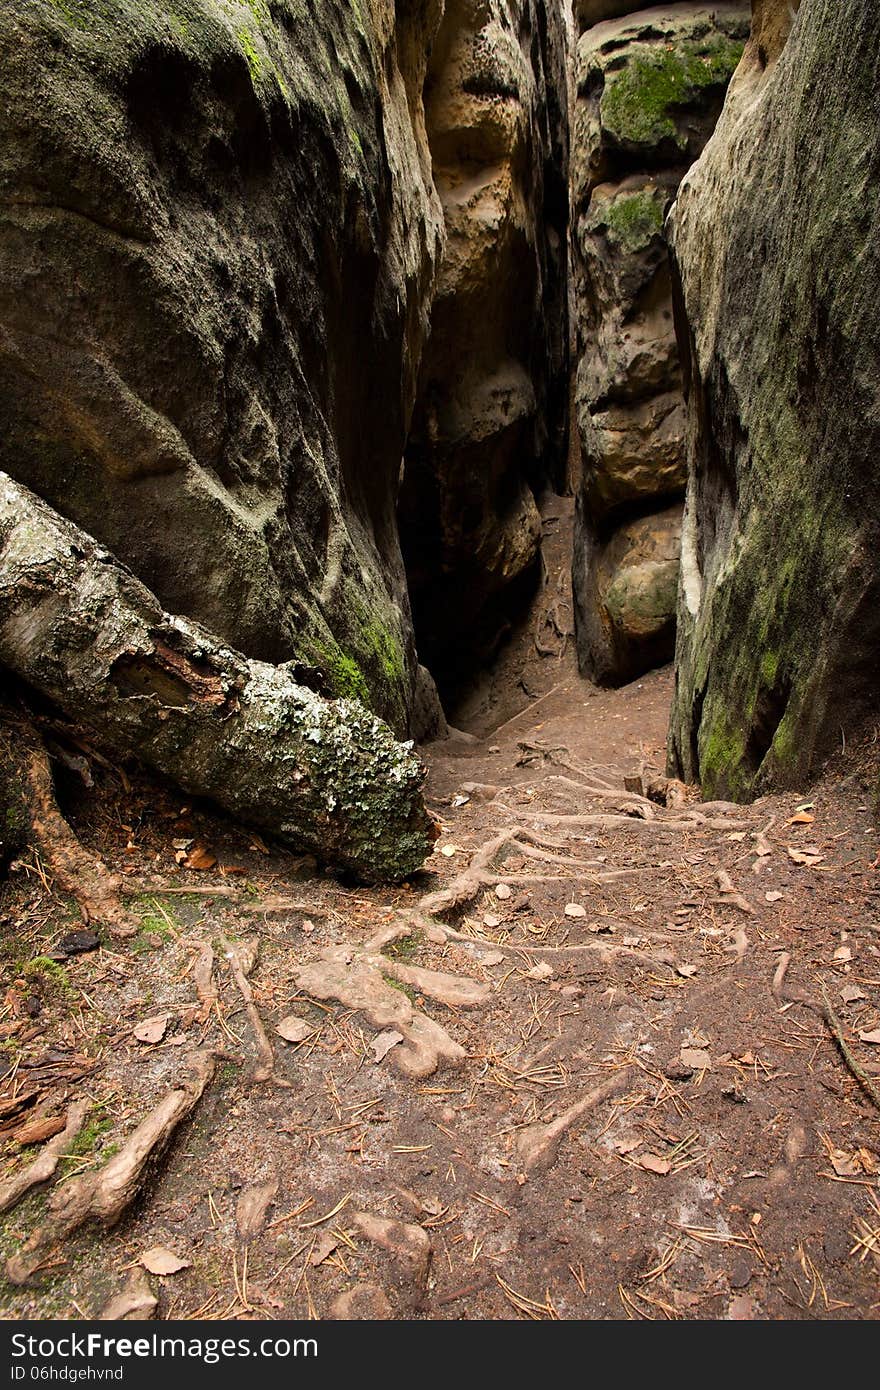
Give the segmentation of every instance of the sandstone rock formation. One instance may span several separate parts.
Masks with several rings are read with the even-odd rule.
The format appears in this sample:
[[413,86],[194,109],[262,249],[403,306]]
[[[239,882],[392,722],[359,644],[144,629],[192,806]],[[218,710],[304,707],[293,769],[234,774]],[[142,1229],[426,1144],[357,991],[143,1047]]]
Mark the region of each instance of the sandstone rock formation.
[[672,242],[681,280],[685,382],[689,397],[689,482],[683,540],[676,693],[671,730],[671,761],[687,778],[699,778],[707,794],[746,798],[772,782],[798,784],[816,760],[867,709],[876,709],[880,639],[880,487],[877,480],[880,455],[880,110],[880,8],[856,0],[806,0],[798,7],[766,0],[755,6],[755,28],[714,139],[682,186],[672,221]]
[[0,465],[106,544],[171,610],[200,621],[248,656],[272,662],[298,659],[322,666],[337,693],[360,696],[400,732],[407,727],[418,670],[394,511],[398,478],[442,237],[442,218],[431,175],[421,93],[443,0],[323,0],[315,6],[284,0],[29,0],[0,14],[0,96],[5,127],[0,156]]
[[567,86],[563,0],[447,0],[443,22],[431,57],[426,88],[427,133],[445,221],[447,244],[423,363],[400,503],[401,526],[420,652],[431,668],[449,674],[465,652],[486,652],[513,603],[512,591],[535,576],[542,529],[531,488],[558,467],[565,454],[567,326]]
[[663,221],[683,174],[710,136],[749,27],[745,3],[669,4],[631,13],[637,5],[582,0],[577,9],[583,32],[578,43],[572,145],[572,210],[575,263],[574,293],[579,341],[575,410],[584,473],[579,493],[573,569],[579,662],[584,673],[599,682],[619,683],[672,656],[675,628],[675,551],[678,521],[668,506],[683,495],[685,481],[684,416]]

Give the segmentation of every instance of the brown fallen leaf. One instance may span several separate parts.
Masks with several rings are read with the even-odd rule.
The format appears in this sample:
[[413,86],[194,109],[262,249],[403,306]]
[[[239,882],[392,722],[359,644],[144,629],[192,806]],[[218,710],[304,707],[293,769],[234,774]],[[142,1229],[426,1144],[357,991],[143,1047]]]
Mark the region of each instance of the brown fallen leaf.
[[140,1257],[140,1263],[152,1274],[165,1276],[172,1275],[191,1266],[191,1261],[177,1256],[173,1251],[161,1246],[155,1246],[142,1253]]
[[144,1020],[135,1026],[133,1030],[134,1037],[140,1042],[147,1044],[155,1044],[161,1041],[164,1036],[168,1026],[170,1015],[166,1013]]
[[632,1136],[618,1140],[614,1143],[614,1147],[617,1152],[622,1155],[630,1154],[640,1147],[644,1142],[643,1138],[636,1136]]
[[646,1170],[655,1174],[665,1176],[671,1171],[672,1165],[670,1161],[652,1153],[637,1156],[633,1161],[639,1166]]
[[335,1238],[328,1232],[323,1232],[318,1238],[309,1256],[309,1264],[316,1268],[335,1251],[339,1244],[339,1240]]
[[734,1297],[729,1304],[728,1315],[730,1320],[753,1320],[755,1316],[755,1302],[749,1295],[741,1294]]
[[880,1028],[868,1031],[860,1031],[859,1038],[861,1042],[876,1045],[880,1045]]
[[276,1027],[276,1033],[284,1040],[291,1043],[301,1043],[313,1035],[317,1031],[315,1027],[296,1015],[289,1015],[280,1021]]
[[696,1071],[711,1070],[712,1064],[710,1053],[704,1049],[689,1047],[682,1047],[680,1051],[680,1057],[683,1065]]
[[850,1155],[844,1150],[826,1145],[830,1161],[837,1176],[846,1177],[858,1176],[862,1170],[857,1155]]
[[675,967],[677,972],[682,978],[689,978],[696,974],[698,967],[692,964],[681,964]]
[[190,851],[183,860],[184,867],[190,870],[202,872],[207,871],[215,867],[217,863],[216,857],[203,845],[197,844]]
[[814,815],[807,811],[801,810],[794,814],[787,822],[788,825],[809,824],[814,823],[815,819]]
[[504,953],[496,950],[488,952],[482,955],[481,960],[483,965],[488,966],[494,966],[502,963],[505,958]]
[[846,1003],[851,1003],[866,999],[867,995],[857,985],[851,984],[847,984],[840,992],[842,1001]]
[[538,981],[543,981],[552,979],[555,973],[553,967],[547,962],[540,962],[526,972],[526,977]]
[[403,1035],[395,1030],[385,1030],[374,1037],[370,1044],[370,1048],[373,1054],[373,1059],[375,1064],[381,1063],[393,1047],[404,1041]]
[[581,905],[575,902],[571,902],[565,905],[564,914],[568,917],[574,919],[580,919],[585,918],[587,914],[585,908]]
[[703,1296],[695,1292],[687,1290],[676,1289],[672,1291],[672,1301],[675,1308],[681,1310],[688,1310],[700,1303]]
[[818,851],[812,850],[801,851],[791,846],[787,846],[787,852],[791,860],[796,864],[810,867],[821,862],[824,857]]
[[770,890],[765,895],[765,900],[770,903],[774,903],[780,901],[784,896],[782,892],[778,890]]

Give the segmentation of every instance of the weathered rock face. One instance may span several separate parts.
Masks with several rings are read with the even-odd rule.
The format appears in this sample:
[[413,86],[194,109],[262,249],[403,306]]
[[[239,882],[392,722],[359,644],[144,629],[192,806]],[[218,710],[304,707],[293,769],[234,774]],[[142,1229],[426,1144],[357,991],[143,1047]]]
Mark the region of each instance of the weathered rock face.
[[804,0],[792,28],[793,7],[768,2],[756,7],[756,26],[713,141],[682,186],[672,221],[672,241],[681,279],[685,379],[689,395],[689,482],[682,555],[677,686],[671,729],[671,762],[687,776],[700,779],[707,794],[744,798],[773,783],[799,783],[821,752],[867,708],[876,709],[880,640],[880,155],[880,8],[853,0]]
[[320,0],[174,0],[26,0],[0,14],[0,98],[5,126],[0,151],[0,465],[105,544],[174,611],[198,620],[250,657],[276,662],[296,658],[322,666],[339,694],[361,696],[400,731],[407,725],[418,670],[395,518],[396,491],[442,234],[441,213],[432,182],[421,97],[428,54],[440,19],[443,0]]
[[447,243],[421,376],[401,495],[400,519],[420,652],[432,669],[450,671],[463,656],[490,645],[512,590],[535,570],[542,532],[531,486],[561,464],[565,454],[567,327],[567,81],[563,0],[447,0],[442,28],[431,56],[426,92],[427,127],[435,178],[443,206]]
[[[619,683],[672,656],[675,626],[675,584],[670,579],[677,525],[667,507],[683,495],[685,480],[684,415],[663,220],[683,175],[710,136],[749,27],[746,3],[665,5],[630,13],[636,5],[581,1],[577,15],[586,30],[578,41],[572,149],[574,288],[579,341],[575,410],[583,466],[573,564],[579,662],[584,673],[600,682]],[[620,603],[621,592],[629,592],[634,568],[639,573],[639,604]],[[646,604],[653,617],[646,626],[640,613]]]

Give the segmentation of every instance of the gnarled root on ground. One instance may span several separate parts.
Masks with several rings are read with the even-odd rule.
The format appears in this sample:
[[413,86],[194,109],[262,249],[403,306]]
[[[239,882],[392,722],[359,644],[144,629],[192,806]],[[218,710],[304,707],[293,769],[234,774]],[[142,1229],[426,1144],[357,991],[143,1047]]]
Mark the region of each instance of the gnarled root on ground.
[[102,1167],[73,1179],[50,1196],[47,1222],[36,1230],[18,1253],[6,1260],[6,1277],[15,1285],[23,1284],[36,1273],[54,1246],[87,1222],[98,1221],[108,1230],[117,1223],[140,1191],[150,1166],[162,1156],[179,1126],[192,1113],[214,1075],[217,1055],[210,1051],[197,1051],[189,1057],[190,1078],[168,1093],[137,1127],[117,1154]]
[[486,1002],[492,993],[490,987],[475,981],[440,972],[407,965],[377,953],[375,940],[365,948],[338,946],[328,948],[318,960],[301,966],[295,971],[294,979],[300,989],[318,999],[335,999],[350,1008],[361,1011],[376,1028],[394,1030],[402,1034],[402,1041],[391,1049],[389,1057],[403,1074],[415,1077],[429,1076],[442,1063],[456,1064],[465,1060],[465,1051],[442,1026],[415,1007],[405,993],[389,982],[389,978],[409,985],[450,1007],[474,1007]]
[[87,1102],[82,1101],[74,1104],[67,1110],[65,1128],[46,1144],[39,1156],[28,1166],[15,1174],[0,1186],[0,1214],[12,1209],[34,1188],[50,1181],[54,1176],[59,1162],[75,1140],[82,1126],[89,1107]]
[[550,1168],[556,1160],[560,1140],[583,1116],[626,1088],[632,1075],[631,1068],[626,1068],[606,1080],[548,1124],[535,1124],[520,1132],[518,1139],[518,1151],[524,1170],[528,1174]]
[[257,942],[241,942],[233,945],[224,937],[221,941],[232,975],[245,1003],[245,1009],[255,1037],[260,1059],[252,1074],[253,1081],[259,1083],[270,1080],[283,1087],[288,1087],[292,1084],[278,1077],[275,1072],[276,1062],[274,1050],[266,1032],[253,998],[253,992],[247,977],[255,965],[258,946]]
[[[7,822],[17,827],[18,842],[8,848],[18,851],[29,843],[39,852],[40,858],[55,880],[60,891],[74,898],[86,923],[107,928],[115,938],[135,935],[137,927],[123,906],[120,897],[121,879],[110,873],[101,860],[84,849],[58,806],[49,754],[34,724],[23,714],[4,707],[0,711],[0,807]],[[0,832],[0,843],[8,832]]]

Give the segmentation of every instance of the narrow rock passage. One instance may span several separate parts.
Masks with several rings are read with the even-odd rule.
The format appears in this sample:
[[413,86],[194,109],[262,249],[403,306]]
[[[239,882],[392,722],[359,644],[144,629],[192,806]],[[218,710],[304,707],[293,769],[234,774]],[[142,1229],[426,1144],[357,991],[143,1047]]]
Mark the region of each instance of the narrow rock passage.
[[[69,908],[45,893],[35,861],[13,872],[0,910],[21,920],[19,956],[4,957],[1,1029],[8,1061],[0,1091],[5,1183],[19,1191],[46,1133],[55,1182],[33,1189],[4,1216],[2,1303],[8,1317],[93,1315],[107,1307],[139,1317],[648,1318],[867,1317],[878,1309],[880,956],[875,921],[876,839],[856,749],[811,795],[767,798],[750,807],[704,806],[675,784],[660,805],[671,672],[663,669],[620,691],[599,691],[577,679],[570,640],[549,641],[540,616],[551,601],[565,630],[566,572],[557,566],[470,710],[492,730],[430,746],[428,790],[443,831],[425,872],[400,889],[354,887],[145,782],[108,785],[94,818],[74,817],[78,834],[120,874],[140,930],[130,941],[78,955],[65,953]],[[550,511],[567,527],[566,505],[553,499]]]

